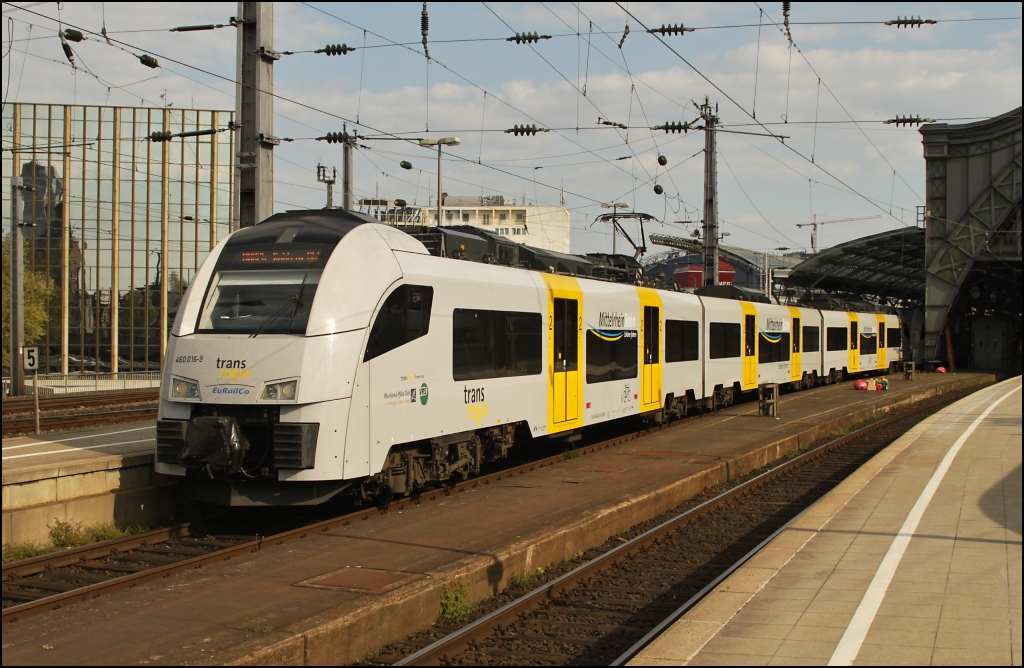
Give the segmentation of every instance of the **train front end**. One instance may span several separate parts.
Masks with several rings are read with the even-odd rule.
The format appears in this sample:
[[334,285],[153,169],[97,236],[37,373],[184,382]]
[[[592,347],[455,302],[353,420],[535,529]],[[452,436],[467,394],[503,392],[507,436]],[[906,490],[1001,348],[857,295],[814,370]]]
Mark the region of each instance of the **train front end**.
[[[179,309],[169,341],[163,374],[157,435],[156,472],[185,477],[187,495],[224,506],[318,504],[350,486],[352,479],[366,474],[366,452],[346,448],[355,375],[371,314],[385,288],[359,278],[366,262],[398,266],[378,226],[352,212],[318,211],[280,213],[253,227],[237,231],[217,247],[198,272]],[[384,270],[382,281],[391,282],[401,275]]]

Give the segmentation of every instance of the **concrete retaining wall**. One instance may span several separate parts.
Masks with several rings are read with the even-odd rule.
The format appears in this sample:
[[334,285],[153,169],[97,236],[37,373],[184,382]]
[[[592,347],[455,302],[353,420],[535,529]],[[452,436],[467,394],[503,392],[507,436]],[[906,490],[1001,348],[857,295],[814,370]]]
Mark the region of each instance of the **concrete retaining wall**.
[[153,473],[153,454],[137,454],[97,458],[66,465],[45,465],[3,472],[3,494],[2,539],[4,544],[35,544],[44,545],[49,543],[49,526],[58,520],[89,526],[112,522],[120,526],[141,522],[151,524],[170,515],[178,502],[175,479]]

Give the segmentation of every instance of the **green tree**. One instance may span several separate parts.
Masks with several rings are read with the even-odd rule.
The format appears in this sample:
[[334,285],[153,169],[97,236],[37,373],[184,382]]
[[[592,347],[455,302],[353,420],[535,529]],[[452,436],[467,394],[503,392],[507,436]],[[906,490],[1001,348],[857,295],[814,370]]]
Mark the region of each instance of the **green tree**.
[[[52,302],[58,294],[55,283],[45,271],[33,271],[27,268],[24,272],[24,345],[33,345],[43,341],[50,318]],[[3,281],[2,304],[2,365],[11,367],[11,310],[12,306],[11,283],[11,255],[12,239],[9,233],[2,240],[2,277]],[[27,238],[23,257],[27,258],[31,256],[31,249]]]

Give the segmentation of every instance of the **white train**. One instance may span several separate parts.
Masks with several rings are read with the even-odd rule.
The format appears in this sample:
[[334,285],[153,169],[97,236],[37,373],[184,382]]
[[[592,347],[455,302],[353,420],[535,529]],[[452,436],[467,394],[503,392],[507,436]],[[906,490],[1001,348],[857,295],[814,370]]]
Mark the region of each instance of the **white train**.
[[203,264],[183,299],[170,338],[162,384],[155,469],[160,473],[188,477],[190,492],[199,498],[230,505],[319,503],[347,488],[370,500],[396,496],[479,472],[482,462],[502,458],[513,444],[541,437],[574,440],[582,427],[635,415],[658,421],[696,409],[729,406],[737,393],[755,390],[761,382],[806,388],[853,374],[887,370],[901,358],[901,329],[897,315],[827,311],[704,297],[603,280],[434,256],[414,236],[351,212],[315,211],[280,214],[222,240]]

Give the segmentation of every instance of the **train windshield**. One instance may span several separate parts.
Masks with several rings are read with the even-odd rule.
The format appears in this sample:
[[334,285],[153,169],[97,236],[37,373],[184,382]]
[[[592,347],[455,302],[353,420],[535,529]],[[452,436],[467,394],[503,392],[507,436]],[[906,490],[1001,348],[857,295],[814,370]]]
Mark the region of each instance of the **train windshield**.
[[310,310],[322,271],[318,269],[302,270],[275,270],[254,270],[218,271],[214,277],[200,315],[197,331],[201,333],[244,333],[255,336],[265,333],[301,334],[305,332]]

